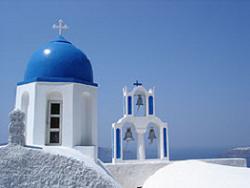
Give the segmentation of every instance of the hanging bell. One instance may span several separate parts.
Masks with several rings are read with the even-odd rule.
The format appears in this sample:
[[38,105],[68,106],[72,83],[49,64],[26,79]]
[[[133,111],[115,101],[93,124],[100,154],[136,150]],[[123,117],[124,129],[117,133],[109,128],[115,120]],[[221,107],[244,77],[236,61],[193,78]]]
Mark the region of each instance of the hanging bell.
[[155,134],[154,128],[150,128],[149,133],[148,139],[150,140],[150,144],[154,143],[153,142],[153,140],[157,138]]
[[122,139],[125,140],[127,142],[133,141],[135,139],[133,137],[131,128],[127,128],[125,135],[126,136]]
[[143,100],[142,95],[138,95],[137,101],[136,104],[138,106],[137,111],[139,111],[140,107],[144,105],[143,102]]

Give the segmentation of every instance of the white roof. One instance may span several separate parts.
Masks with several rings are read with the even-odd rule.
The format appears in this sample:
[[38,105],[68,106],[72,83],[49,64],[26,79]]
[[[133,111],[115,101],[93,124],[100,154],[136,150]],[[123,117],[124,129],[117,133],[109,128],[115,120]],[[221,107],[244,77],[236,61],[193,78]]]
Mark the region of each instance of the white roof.
[[222,165],[208,163],[200,161],[194,160],[190,160],[188,161],[183,161],[175,162],[162,168],[149,178],[145,181],[143,188],[151,188],[155,187],[160,188],[165,188],[169,187],[174,188],[185,188],[183,187],[190,188],[245,188],[250,187],[250,169],[242,167],[234,167]]

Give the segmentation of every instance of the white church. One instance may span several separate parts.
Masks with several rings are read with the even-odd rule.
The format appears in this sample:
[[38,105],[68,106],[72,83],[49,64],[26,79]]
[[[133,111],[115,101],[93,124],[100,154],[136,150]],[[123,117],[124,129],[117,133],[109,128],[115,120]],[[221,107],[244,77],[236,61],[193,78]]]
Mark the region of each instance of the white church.
[[[112,131],[112,163],[103,163],[98,157],[98,113],[97,96],[98,84],[94,82],[91,63],[85,54],[62,36],[62,32],[69,27],[60,19],[53,27],[59,31],[58,37],[37,49],[32,55],[29,61],[22,81],[17,84],[15,110],[10,113],[9,136],[9,145],[0,146],[0,187],[73,187],[130,188],[176,187],[208,187],[225,187],[225,179],[230,182],[226,185],[233,185],[232,188],[241,187],[249,187],[250,170],[242,168],[237,171],[234,167],[226,167],[218,164],[246,167],[246,159],[212,159],[205,162],[188,160],[175,162],[169,160],[169,131],[167,122],[162,121],[156,114],[156,97],[154,88],[147,90],[137,80],[133,88],[123,87],[123,115],[109,127]],[[130,156],[130,149],[134,149],[135,156]],[[204,184],[194,184],[201,178]],[[214,186],[214,182],[219,182],[218,186]],[[207,162],[217,164],[208,164]]]
[[57,38],[42,46],[32,54],[27,66],[24,76],[24,80],[18,83],[16,95],[16,108],[24,112],[26,117],[25,122],[26,127],[25,131],[26,145],[32,145],[63,146],[74,148],[81,151],[89,156],[93,158],[97,158],[97,91],[98,85],[93,80],[93,71],[90,62],[85,54],[62,36],[62,31],[68,27],[60,19],[57,25],[52,26],[59,29],[59,34]]
[[[97,94],[98,84],[94,82],[93,76],[93,72],[90,61],[85,54],[62,36],[62,31],[69,27],[60,20],[52,27],[60,31],[57,38],[42,46],[32,54],[27,66],[23,81],[19,82],[17,87],[15,108],[19,109],[25,113],[25,144],[39,146],[61,146],[73,148],[96,160],[98,147],[97,138]],[[146,131],[150,129],[151,133],[152,139],[159,139],[158,146],[158,158],[162,160],[169,160],[169,152],[167,123],[165,123],[155,116],[155,103],[154,88],[147,91],[141,84],[137,82],[134,88],[130,93],[126,86],[123,91],[125,103],[125,107],[124,115],[119,121],[113,124],[113,163],[118,162],[123,160],[122,139],[123,134],[130,134],[123,129],[129,122],[133,126],[126,131],[131,130],[136,135],[137,149],[137,160],[145,160],[145,146],[144,139]],[[133,106],[134,102],[138,97],[140,106],[143,111],[141,115],[137,116],[136,111]]]

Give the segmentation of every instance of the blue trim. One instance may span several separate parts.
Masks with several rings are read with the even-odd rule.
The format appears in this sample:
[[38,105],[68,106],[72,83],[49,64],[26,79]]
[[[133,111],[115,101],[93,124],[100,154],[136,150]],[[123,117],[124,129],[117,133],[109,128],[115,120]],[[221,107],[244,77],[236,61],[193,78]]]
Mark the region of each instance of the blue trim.
[[116,158],[119,159],[121,158],[121,146],[120,137],[121,139],[120,134],[120,130],[118,127],[116,130]]
[[84,81],[85,80],[80,80],[73,78],[62,78],[56,77],[58,78],[44,77],[36,77],[36,78],[28,80],[27,80],[20,82],[17,83],[18,87],[20,85],[22,85],[34,82],[66,82],[79,83],[87,85],[89,85],[93,86],[98,87],[98,84],[90,82]]
[[128,114],[131,115],[132,113],[132,97],[130,96],[128,96]]
[[115,134],[114,129],[116,128],[112,128],[112,158],[116,157],[115,156],[115,154],[114,149],[115,151],[114,145],[114,141],[115,137],[114,132]]
[[164,157],[167,157],[167,137],[166,139],[167,135],[166,128],[164,128],[163,131],[164,145]]
[[149,114],[152,115],[154,114],[153,105],[153,96],[149,96],[148,101],[149,99],[149,107],[148,105],[149,110]]

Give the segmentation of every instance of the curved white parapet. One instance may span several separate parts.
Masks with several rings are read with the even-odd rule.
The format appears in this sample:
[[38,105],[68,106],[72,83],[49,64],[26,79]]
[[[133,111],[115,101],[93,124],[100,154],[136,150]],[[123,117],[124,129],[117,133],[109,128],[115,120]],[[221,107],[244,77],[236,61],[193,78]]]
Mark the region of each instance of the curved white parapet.
[[243,188],[250,187],[250,169],[242,167],[236,167],[221,165],[208,163],[203,161],[193,160],[187,160],[185,161],[181,161],[175,162],[168,166],[162,168],[155,172],[152,176],[147,179],[143,185],[143,188],[150,188],[154,187],[161,188],[165,188],[169,187],[180,188],[186,187],[199,188]]
[[[190,161],[188,160],[178,161],[156,160],[146,160],[142,161],[138,160],[132,160],[128,161],[124,160],[118,163],[114,164],[109,163],[105,163],[105,167],[109,170],[114,178],[125,188],[138,187],[143,186],[144,182],[157,171],[162,168],[163,168],[168,165],[174,164],[176,163]],[[242,158],[216,158],[212,159],[203,159],[198,161],[205,161],[205,162],[218,164],[230,166],[242,167],[246,167],[246,159]]]

